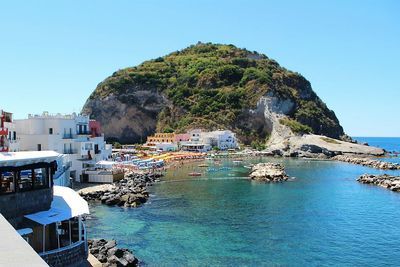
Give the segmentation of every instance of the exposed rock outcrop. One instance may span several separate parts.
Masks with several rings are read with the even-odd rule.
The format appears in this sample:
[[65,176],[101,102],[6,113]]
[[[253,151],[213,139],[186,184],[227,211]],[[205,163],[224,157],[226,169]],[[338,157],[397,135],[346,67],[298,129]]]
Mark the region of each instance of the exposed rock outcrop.
[[83,190],[77,192],[86,200],[89,201],[100,201],[104,204],[111,206],[117,205],[127,207],[137,207],[146,202],[149,198],[149,194],[146,189],[155,182],[159,180],[160,175],[156,174],[147,174],[127,173],[123,179],[113,184],[113,186],[103,187],[102,190],[93,191]]
[[371,184],[381,186],[388,189],[392,191],[400,191],[400,176],[393,176],[385,174],[383,175],[375,175],[365,174],[361,176],[356,180],[358,181],[365,184]]
[[254,165],[249,176],[252,180],[254,180],[266,182],[280,182],[287,181],[289,178],[285,171],[284,166],[278,163],[259,163],[255,165]]
[[323,136],[310,134],[285,136],[277,133],[269,143],[267,150],[272,153],[283,156],[298,157],[321,158],[329,158],[345,154],[360,155],[381,156],[385,154],[385,150],[378,148],[334,139]]
[[349,163],[365,166],[374,168],[378,169],[389,170],[400,170],[400,164],[387,162],[383,161],[375,160],[367,158],[362,158],[345,155],[340,155],[332,158],[332,160],[336,160]]
[[130,249],[118,248],[115,240],[96,239],[94,240],[88,240],[88,244],[89,252],[95,257],[102,263],[103,267],[121,266],[128,267],[132,267],[139,266],[139,262]]

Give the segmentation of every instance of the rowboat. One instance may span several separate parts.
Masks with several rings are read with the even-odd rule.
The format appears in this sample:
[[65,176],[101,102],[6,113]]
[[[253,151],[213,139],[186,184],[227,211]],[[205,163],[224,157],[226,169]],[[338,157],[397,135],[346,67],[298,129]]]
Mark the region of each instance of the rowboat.
[[191,176],[201,176],[202,174],[198,172],[192,172],[187,175]]

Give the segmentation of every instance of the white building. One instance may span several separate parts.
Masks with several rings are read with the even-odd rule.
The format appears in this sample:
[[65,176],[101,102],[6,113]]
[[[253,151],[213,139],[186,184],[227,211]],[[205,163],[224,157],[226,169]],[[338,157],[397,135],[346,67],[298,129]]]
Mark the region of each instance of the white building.
[[157,143],[155,144],[156,150],[161,151],[167,152],[170,151],[177,151],[178,149],[178,145],[175,143]]
[[58,114],[54,115],[45,112],[41,115],[29,115],[27,119],[15,120],[16,129],[19,136],[20,146],[20,150],[31,151],[52,150],[65,155],[70,163],[70,175],[76,181],[81,181],[81,174],[86,165],[93,164],[98,161],[108,159],[111,154],[111,146],[107,146],[104,140],[104,136],[100,133],[99,125],[96,121],[90,120],[88,116],[75,114],[67,115]]
[[[195,129],[189,132],[190,138],[190,142],[184,142],[183,144],[189,151],[189,147],[200,152],[211,150],[212,147],[216,147],[220,150],[236,149],[238,146],[237,140],[235,135],[232,131],[228,130],[222,130],[207,132],[199,129]],[[200,144],[200,149],[199,147]]]
[[228,130],[219,130],[215,131],[209,132],[204,132],[200,135],[204,143],[209,144],[213,147],[218,147],[218,149],[223,150],[234,149],[238,148],[238,145],[237,140],[235,135],[232,131]]

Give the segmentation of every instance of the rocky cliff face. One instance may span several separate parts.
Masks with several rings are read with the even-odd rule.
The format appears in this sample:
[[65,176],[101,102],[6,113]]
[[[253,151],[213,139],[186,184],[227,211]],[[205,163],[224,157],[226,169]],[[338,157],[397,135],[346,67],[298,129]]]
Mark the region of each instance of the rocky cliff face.
[[196,127],[211,129],[225,128],[235,131],[243,143],[248,144],[255,140],[262,142],[269,140],[271,145],[282,142],[283,138],[310,133],[319,134],[339,139],[344,133],[333,111],[329,110],[312,89],[310,83],[301,75],[282,68],[274,61],[263,55],[243,49],[239,49],[231,45],[207,44],[200,43],[154,60],[147,61],[136,67],[120,70],[100,83],[85,104],[83,112],[102,123],[107,139],[124,143],[136,143],[145,141],[146,136],[156,131],[173,130],[180,132]]

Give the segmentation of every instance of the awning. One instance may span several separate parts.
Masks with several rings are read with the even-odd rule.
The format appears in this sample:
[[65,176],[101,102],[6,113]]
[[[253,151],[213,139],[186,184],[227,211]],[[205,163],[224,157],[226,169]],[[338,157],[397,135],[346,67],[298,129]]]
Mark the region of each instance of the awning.
[[87,202],[76,192],[70,188],[61,186],[53,186],[54,195],[50,210],[38,212],[33,214],[25,215],[25,217],[38,223],[43,225],[47,225],[56,222],[60,222],[81,215],[85,214],[89,214],[89,208]]
[[17,230],[18,234],[22,236],[30,234],[33,232],[31,228],[22,228],[24,229],[19,229]]
[[37,163],[45,162],[49,163],[57,159],[60,155],[59,153],[52,151],[27,151],[23,152],[14,152],[0,153],[0,166],[6,166],[10,167],[15,166],[13,167],[19,166]]
[[98,162],[97,161],[96,165],[101,167],[102,168],[112,168],[113,164],[114,165],[118,163],[113,161],[107,161],[103,160]]

